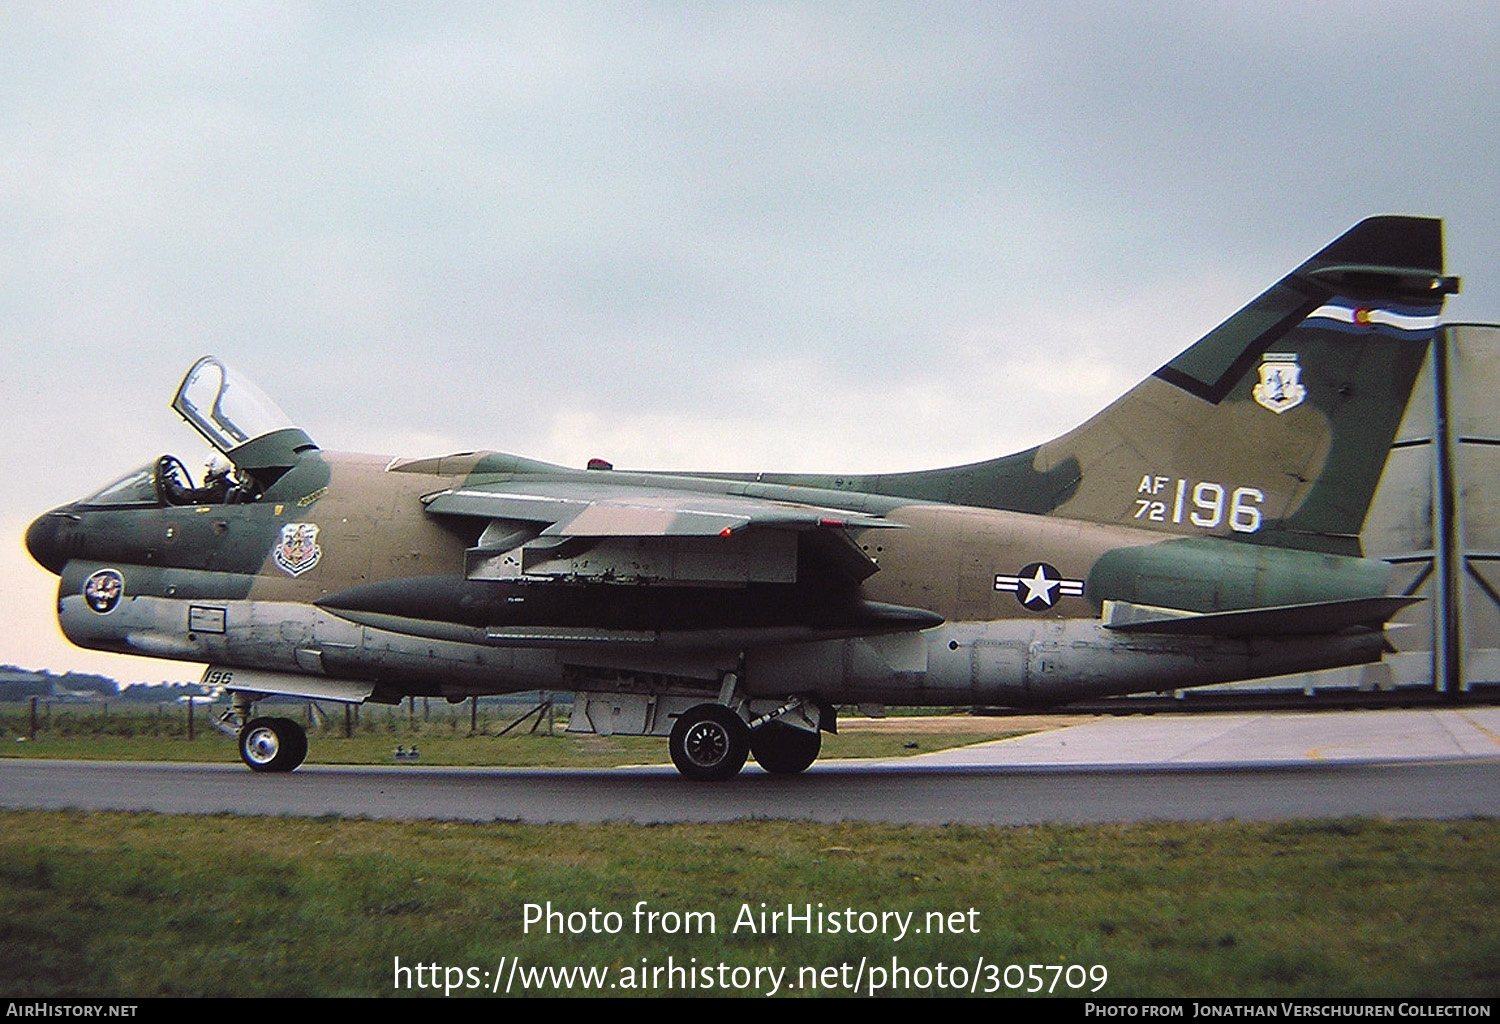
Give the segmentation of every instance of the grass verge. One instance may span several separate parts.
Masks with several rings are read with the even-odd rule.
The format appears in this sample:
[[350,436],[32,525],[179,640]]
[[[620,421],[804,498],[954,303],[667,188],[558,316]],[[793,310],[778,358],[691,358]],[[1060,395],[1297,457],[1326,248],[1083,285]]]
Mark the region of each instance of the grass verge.
[[[1500,935],[1491,916],[1500,894],[1500,822],[1390,822],[1356,819],[1311,823],[992,828],[774,822],[657,826],[206,818],[110,813],[0,812],[0,990],[11,996],[398,995],[396,963],[442,969],[406,974],[401,994],[470,994],[511,969],[596,967],[608,995],[700,991],[763,995],[782,968],[780,994],[846,994],[862,962],[866,988],[883,969],[892,994],[951,994],[960,968],[980,993],[1008,994],[1028,964],[1059,965],[1059,994],[1087,993],[1066,983],[1097,964],[1108,971],[1105,996],[1494,996],[1500,989]],[[733,930],[743,915],[787,909],[798,911],[912,914],[916,934]],[[582,928],[524,926],[526,904],[549,904]],[[713,915],[712,934],[683,932],[690,911]],[[645,934],[632,911],[640,903],[664,916]],[[578,993],[553,976],[539,991]]]

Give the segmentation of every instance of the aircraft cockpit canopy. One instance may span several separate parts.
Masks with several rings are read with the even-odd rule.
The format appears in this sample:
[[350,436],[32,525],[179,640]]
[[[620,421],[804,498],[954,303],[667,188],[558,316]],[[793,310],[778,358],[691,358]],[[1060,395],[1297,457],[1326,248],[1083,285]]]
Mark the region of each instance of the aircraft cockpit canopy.
[[295,425],[277,405],[249,380],[237,374],[216,357],[208,356],[200,359],[189,369],[175,396],[171,405],[216,448],[226,455],[252,439]]
[[88,506],[142,506],[159,504],[155,481],[157,462],[152,462],[115,481],[96,492],[81,500],[80,504]]
[[193,477],[181,460],[171,455],[164,456],[130,473],[80,501],[81,505],[97,507],[121,507],[179,505],[202,505],[249,502],[255,499],[256,493],[248,481],[236,481],[230,474],[230,465],[217,455],[206,469],[202,486],[195,486]]
[[293,465],[300,454],[317,446],[286,414],[249,379],[237,373],[216,357],[204,356],[189,369],[177,391],[171,406],[241,471],[256,477],[264,487]]

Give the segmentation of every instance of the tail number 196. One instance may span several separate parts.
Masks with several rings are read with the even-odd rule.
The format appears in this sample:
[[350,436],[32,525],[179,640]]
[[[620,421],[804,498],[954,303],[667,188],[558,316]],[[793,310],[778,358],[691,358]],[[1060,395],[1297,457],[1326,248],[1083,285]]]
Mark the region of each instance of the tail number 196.
[[1185,521],[1207,530],[1215,529],[1227,521],[1231,531],[1252,534],[1260,529],[1262,522],[1261,506],[1264,500],[1263,491],[1250,487],[1237,487],[1230,491],[1225,485],[1206,481],[1191,484],[1185,479],[1145,475],[1138,486],[1134,520],[1180,524]]

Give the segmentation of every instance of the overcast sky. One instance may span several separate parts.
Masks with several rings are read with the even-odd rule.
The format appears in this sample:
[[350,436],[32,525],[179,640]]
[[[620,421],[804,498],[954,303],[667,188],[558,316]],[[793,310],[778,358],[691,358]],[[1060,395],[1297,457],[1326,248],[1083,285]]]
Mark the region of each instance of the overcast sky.
[[325,448],[418,456],[485,446],[576,465],[599,455],[622,467],[892,471],[977,459],[1028,447],[1082,420],[1362,217],[1391,212],[1446,217],[1449,268],[1466,282],[1446,319],[1500,322],[1500,18],[1493,3],[856,3],[578,3],[7,4],[0,56],[0,388],[7,428],[0,437],[0,663],[105,671],[123,680],[196,679],[196,667],[74,652],[54,625],[55,578],[31,564],[19,540],[29,520],[169,450],[200,467],[208,450],[166,405],[182,373],[197,355],[217,353],[255,379]]

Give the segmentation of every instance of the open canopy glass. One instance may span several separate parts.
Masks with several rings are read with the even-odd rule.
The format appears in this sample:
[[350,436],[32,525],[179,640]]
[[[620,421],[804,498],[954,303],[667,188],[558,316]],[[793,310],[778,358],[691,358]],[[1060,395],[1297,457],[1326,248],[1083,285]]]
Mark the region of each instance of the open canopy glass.
[[243,472],[256,475],[262,485],[268,485],[279,472],[295,464],[299,453],[316,448],[310,438],[269,398],[256,385],[211,355],[198,360],[186,374],[172,402],[172,407]]
[[188,371],[173,400],[172,407],[200,432],[213,446],[226,455],[247,442],[278,430],[296,427],[289,417],[251,381],[235,372],[215,356],[200,358]]

